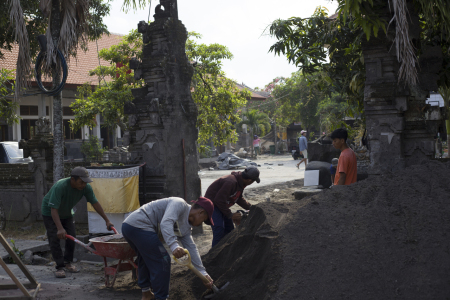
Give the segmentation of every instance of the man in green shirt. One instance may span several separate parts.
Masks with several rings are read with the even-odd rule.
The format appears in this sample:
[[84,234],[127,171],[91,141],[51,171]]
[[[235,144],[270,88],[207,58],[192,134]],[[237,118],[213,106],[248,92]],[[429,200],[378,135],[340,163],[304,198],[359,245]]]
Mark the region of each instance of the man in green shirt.
[[[65,269],[70,272],[75,273],[80,271],[72,264],[75,244],[71,239],[66,239],[66,234],[76,237],[75,227],[73,219],[73,208],[81,199],[84,196],[100,216],[105,220],[108,231],[113,225],[105,214],[100,204],[95,196],[92,188],[88,183],[93,181],[89,177],[88,171],[83,167],[75,167],[71,173],[71,177],[59,180],[50,190],[44,198],[41,207],[43,218],[47,233],[49,244],[53,258],[56,263],[55,277],[60,278],[65,278]],[[60,239],[65,239],[65,253],[63,254],[60,244]]]

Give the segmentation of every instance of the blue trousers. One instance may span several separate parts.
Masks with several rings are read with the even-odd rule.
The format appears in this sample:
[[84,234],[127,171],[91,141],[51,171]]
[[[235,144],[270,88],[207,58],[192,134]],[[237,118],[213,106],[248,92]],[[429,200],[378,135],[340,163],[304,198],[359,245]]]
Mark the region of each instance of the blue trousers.
[[169,295],[171,260],[169,255],[155,232],[147,231],[134,227],[126,223],[122,223],[122,232],[124,237],[137,254],[138,270],[139,275],[138,284],[141,289],[146,289],[151,288],[154,294],[156,299],[166,299]]
[[234,229],[234,225],[232,219],[226,217],[220,210],[217,206],[214,206],[214,211],[212,217],[214,224],[212,227],[213,234],[212,247],[213,247],[218,243],[219,243],[222,238],[229,233]]

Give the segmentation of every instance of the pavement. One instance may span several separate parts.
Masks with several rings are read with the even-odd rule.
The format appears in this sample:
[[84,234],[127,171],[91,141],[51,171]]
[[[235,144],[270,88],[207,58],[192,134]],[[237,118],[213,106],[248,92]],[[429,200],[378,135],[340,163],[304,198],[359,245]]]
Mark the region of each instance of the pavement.
[[[252,161],[258,164],[258,168],[260,171],[260,177],[261,181],[259,184],[255,183],[245,189],[247,190],[252,189],[276,183],[280,183],[304,178],[305,166],[303,162],[298,170],[296,165],[300,160],[294,160],[290,154],[288,155],[280,155],[274,156],[264,155],[258,156],[258,158]],[[201,179],[202,195],[204,195],[210,184],[220,177],[231,174],[234,171],[242,171],[246,168],[240,168],[235,170],[215,170],[203,169],[198,173]]]

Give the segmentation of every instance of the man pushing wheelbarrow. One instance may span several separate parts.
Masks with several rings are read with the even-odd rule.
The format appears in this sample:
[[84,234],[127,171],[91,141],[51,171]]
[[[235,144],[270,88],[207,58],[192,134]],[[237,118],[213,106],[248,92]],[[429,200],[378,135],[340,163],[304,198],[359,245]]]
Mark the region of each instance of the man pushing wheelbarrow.
[[171,258],[160,240],[164,240],[169,247],[174,257],[178,259],[186,255],[185,249],[181,247],[177,240],[178,239],[191,255],[192,263],[196,270],[207,279],[204,283],[206,287],[213,288],[213,281],[204,268],[197,248],[191,236],[192,227],[201,225],[203,221],[209,225],[213,225],[212,216],[215,207],[210,200],[200,196],[192,206],[186,203],[183,199],[176,197],[163,198],[144,205],[127,217],[122,225],[122,233],[124,237],[138,255],[138,285],[142,288],[142,300],[153,299],[153,294],[156,299],[167,299],[169,295],[170,272],[171,266]]
[[[55,277],[60,278],[66,278],[65,270],[74,273],[79,272],[78,268],[72,264],[75,245],[75,242],[66,238],[66,234],[76,237],[75,227],[73,217],[73,208],[81,199],[83,195],[104,220],[109,231],[113,225],[109,220],[104,212],[102,207],[95,196],[92,187],[88,184],[93,181],[89,176],[87,169],[83,167],[75,167],[71,173],[71,177],[59,180],[50,190],[43,199],[41,209],[45,226],[46,227],[48,240],[53,259],[56,263]],[[60,239],[66,239],[65,244],[65,252],[63,254],[60,244]]]

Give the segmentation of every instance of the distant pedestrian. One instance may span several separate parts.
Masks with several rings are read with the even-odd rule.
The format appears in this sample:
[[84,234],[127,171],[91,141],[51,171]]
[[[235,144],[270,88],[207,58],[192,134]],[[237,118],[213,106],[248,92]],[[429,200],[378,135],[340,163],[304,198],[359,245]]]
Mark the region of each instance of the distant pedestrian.
[[339,159],[337,158],[333,158],[331,164],[330,168],[331,180],[333,186],[335,178],[336,171],[338,164]]
[[298,169],[299,167],[299,165],[303,162],[305,163],[305,167],[306,169],[307,161],[307,140],[306,135],[307,131],[306,130],[302,130],[301,133],[301,135],[299,139],[299,150],[303,155],[304,158],[296,165],[297,167]]
[[255,156],[256,158],[259,153],[260,155],[260,138],[256,135],[254,135],[253,146],[255,154]]
[[347,130],[340,128],[332,132],[331,136],[333,147],[341,151],[335,176],[334,185],[349,185],[357,181],[357,161],[356,156],[352,149],[349,148],[346,143],[348,135]]

